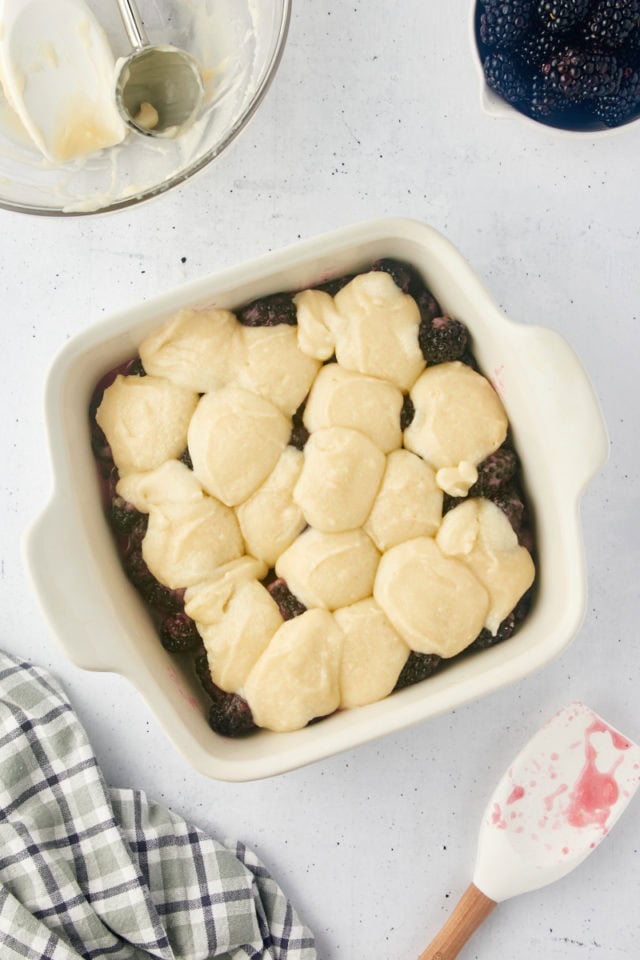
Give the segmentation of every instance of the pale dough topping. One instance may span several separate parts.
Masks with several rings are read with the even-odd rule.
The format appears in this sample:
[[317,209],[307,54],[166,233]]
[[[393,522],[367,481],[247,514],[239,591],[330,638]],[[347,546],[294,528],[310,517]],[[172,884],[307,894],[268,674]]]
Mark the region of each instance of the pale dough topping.
[[235,509],[247,548],[251,554],[264,560],[269,567],[274,567],[278,558],[304,529],[306,522],[301,509],[293,500],[293,491],[300,475],[305,458],[302,452],[290,446],[285,449],[269,477],[248,500]]
[[462,497],[466,496],[471,488],[476,482],[478,478],[478,472],[475,464],[468,461],[461,461],[456,467],[442,467],[436,474],[436,482],[443,491],[453,497]]
[[167,379],[197,393],[206,393],[220,388],[233,381],[237,376],[244,362],[244,346],[240,327],[233,313],[223,309],[210,308],[199,310],[181,310],[157,332],[146,338],[140,345],[139,352],[145,370],[150,374]]
[[333,713],[340,704],[340,663],[342,647],[342,634],[333,617],[326,611],[317,609],[308,611],[284,623],[279,629],[249,675],[243,691],[257,725],[279,732],[293,731],[304,727],[310,720]]
[[250,672],[278,629],[284,622],[276,604],[269,593],[261,584],[254,580],[241,585],[233,594],[221,619],[213,625],[196,624],[207,651],[211,676],[215,684],[225,691],[235,692],[242,688]]
[[403,403],[403,393],[394,385],[386,381],[345,370],[336,362],[323,367],[314,382],[305,410],[303,420],[305,426],[312,433],[322,428],[333,427],[351,428],[365,435],[386,454],[402,446],[402,434],[400,424],[400,415]]
[[386,272],[370,272],[356,277],[338,292],[334,300],[339,316],[334,332],[336,339],[336,354],[338,362],[347,369],[390,381],[403,390],[408,390],[425,367],[425,362],[418,341],[420,314],[415,300],[401,291]]
[[104,433],[111,448],[114,461],[121,476],[134,472],[153,470],[167,460],[179,457],[186,448],[189,424],[198,400],[197,394],[167,380],[151,376],[140,377],[119,375],[105,391],[96,415],[96,421]]
[[244,552],[242,537],[233,511],[212,497],[204,497],[200,500],[189,503],[166,503],[150,510],[148,527],[142,545],[143,557],[152,574],[163,584],[172,589],[184,588],[210,578],[221,565],[241,556]]
[[[150,518],[141,551],[151,573],[170,589],[185,589],[185,613],[194,620],[206,646],[212,679],[221,689],[246,696],[256,724],[274,730],[295,730],[339,707],[364,706],[389,695],[411,651],[451,658],[471,644],[484,627],[494,633],[534,580],[534,565],[502,511],[489,500],[468,499],[443,517],[443,494],[465,498],[478,479],[478,464],[503,444],[509,427],[503,405],[487,379],[459,361],[426,367],[418,339],[420,312],[414,298],[403,293],[384,270],[357,275],[333,296],[311,289],[294,296],[298,325],[243,326],[229,310],[182,310],[139,346],[147,377],[119,376],[105,392],[96,417],[109,443],[120,475],[116,493]],[[290,591],[309,610],[287,622],[262,582],[270,570],[285,580]],[[303,452],[288,444],[304,437],[297,417],[294,439],[291,418],[305,401],[302,421],[309,434]],[[416,413],[402,436],[401,422],[405,391],[409,391]],[[194,471],[177,459],[188,452]]]
[[237,385],[267,399],[288,416],[293,415],[307,395],[320,366],[319,360],[309,357],[299,349],[296,328],[285,324],[281,324],[274,327],[243,327],[244,361],[237,378]]
[[334,617],[344,636],[340,681],[341,705],[346,708],[362,706],[384,698],[392,691],[409,655],[409,648],[393,628],[380,608],[373,599],[369,598],[335,611]]
[[497,505],[487,499],[473,498],[456,507],[446,515],[436,537],[437,543],[444,554],[461,559],[470,568],[489,593],[490,605],[484,625],[494,636],[502,622],[533,583],[535,572],[533,561],[528,551],[520,545],[507,517]]
[[265,563],[250,556],[246,555],[218,567],[210,579],[198,583],[188,588],[185,594],[185,613],[199,624],[214,624],[220,621],[224,615],[232,598],[237,590],[253,580],[261,580],[266,576],[268,569]]
[[458,560],[443,556],[434,539],[423,537],[402,543],[385,553],[380,562],[374,589],[375,599],[397,631],[414,651],[449,658],[461,652],[478,636],[485,622],[489,605],[489,594],[468,567]]
[[195,474],[208,492],[229,506],[235,506],[247,500],[271,473],[288,442],[291,430],[291,421],[270,402],[248,391],[230,386],[202,397],[189,425],[188,444]]
[[442,518],[443,495],[436,482],[433,470],[420,458],[407,450],[402,449],[393,452],[388,457],[382,484],[364,528],[374,541],[379,550],[384,551],[406,540],[421,536],[433,536],[437,530]]
[[294,500],[300,506],[307,522],[316,529],[329,533],[353,530],[362,526],[370,511],[381,483],[385,467],[385,456],[374,443],[361,433],[341,427],[316,430],[310,437],[305,447],[302,472],[294,490]]
[[186,465],[177,460],[167,460],[159,467],[149,472],[137,474],[129,474],[119,480],[116,490],[121,497],[141,512],[148,513],[155,506],[167,503],[187,503],[201,500],[204,496],[202,487],[195,475]]
[[297,310],[297,332],[299,348],[307,355],[322,361],[327,360],[333,355],[335,348],[335,337],[333,332],[339,320],[333,298],[324,291],[314,290],[305,290],[295,296],[294,300]]
[[299,536],[297,540],[281,555],[276,564],[276,575],[285,579],[291,591],[308,607],[317,607],[332,610],[349,605],[371,595],[379,558],[379,554],[370,538],[361,530],[332,534],[310,529]]
[[431,366],[422,373],[410,392],[415,411],[414,419],[405,431],[404,438],[406,447],[423,458],[437,470],[446,467],[456,467],[463,461],[478,464],[501,446],[507,436],[508,420],[500,399],[488,380],[463,363],[457,361]]

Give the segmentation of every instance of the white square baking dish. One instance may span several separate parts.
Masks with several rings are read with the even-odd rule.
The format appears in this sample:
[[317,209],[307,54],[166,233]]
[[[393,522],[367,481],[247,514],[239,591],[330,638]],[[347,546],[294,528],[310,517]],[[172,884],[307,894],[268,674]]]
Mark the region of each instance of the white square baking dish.
[[[282,773],[412,725],[518,680],[545,665],[568,645],[579,629],[586,605],[586,576],[579,516],[580,493],[607,458],[608,441],[598,402],[580,362],[562,337],[543,327],[517,325],[504,316],[458,251],[434,229],[410,219],[383,219],[344,228],[181,287],[99,323],[67,342],[53,363],[46,386],[46,417],[54,480],[52,499],[25,536],[26,563],[50,626],[69,659],[83,669],[115,672],[127,678],[138,690],[179,752],[200,773],[221,780],[246,781]],[[138,343],[178,309],[214,305],[230,308],[279,290],[298,289],[365,268],[381,256],[397,258],[414,264],[445,311],[467,323],[481,369],[493,382],[507,409],[535,516],[538,551],[537,597],[522,629],[509,642],[455,661],[431,678],[366,707],[338,712],[320,723],[286,734],[263,731],[243,740],[224,739],[208,728],[204,698],[195,675],[161,647],[145,606],[123,572],[103,512],[90,440],[88,407],[96,383],[109,370],[137,353]]]

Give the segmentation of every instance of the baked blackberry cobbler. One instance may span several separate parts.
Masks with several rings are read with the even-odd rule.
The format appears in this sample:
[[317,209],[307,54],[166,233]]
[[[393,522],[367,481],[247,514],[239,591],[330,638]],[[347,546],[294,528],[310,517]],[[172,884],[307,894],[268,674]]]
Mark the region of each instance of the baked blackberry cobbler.
[[445,315],[416,272],[404,263],[381,259],[367,271],[295,293],[278,293],[231,312],[220,308],[181,311],[140,344],[139,356],[109,373],[97,386],[91,405],[92,435],[106,509],[125,572],[146,601],[162,644],[172,653],[189,656],[211,702],[209,724],[222,735],[239,736],[260,727],[280,732],[296,730],[339,709],[366,705],[432,675],[454,657],[509,639],[528,613],[535,574],[532,529],[506,413],[492,384],[478,371],[465,323]]

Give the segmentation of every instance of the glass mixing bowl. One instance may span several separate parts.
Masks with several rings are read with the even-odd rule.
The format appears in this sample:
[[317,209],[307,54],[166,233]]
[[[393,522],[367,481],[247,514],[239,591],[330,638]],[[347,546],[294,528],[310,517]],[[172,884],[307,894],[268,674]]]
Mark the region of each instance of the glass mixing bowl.
[[[200,116],[184,135],[174,140],[153,139],[130,131],[123,143],[83,160],[55,165],[43,158],[0,92],[0,207],[26,213],[59,216],[106,212],[134,205],[184,182],[216,158],[245,126],[262,100],[275,73],[285,45],[292,0],[139,0],[139,7],[152,44],[173,44],[192,53],[201,64],[206,96]],[[127,56],[131,51],[115,2],[87,0],[105,29],[116,58]]]

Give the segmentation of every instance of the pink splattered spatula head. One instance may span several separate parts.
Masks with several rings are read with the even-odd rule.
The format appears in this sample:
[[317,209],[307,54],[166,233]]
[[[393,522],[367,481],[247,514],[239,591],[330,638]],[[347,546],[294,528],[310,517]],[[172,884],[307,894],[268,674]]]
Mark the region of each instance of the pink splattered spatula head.
[[640,748],[616,730],[583,703],[576,702],[562,709],[537,733],[517,757],[499,783],[486,809],[481,827],[473,881],[438,936],[421,956],[419,960],[454,960],[471,935],[500,901],[540,888],[567,875],[589,855],[609,832],[640,785]]

